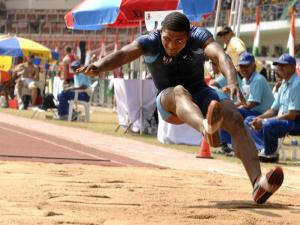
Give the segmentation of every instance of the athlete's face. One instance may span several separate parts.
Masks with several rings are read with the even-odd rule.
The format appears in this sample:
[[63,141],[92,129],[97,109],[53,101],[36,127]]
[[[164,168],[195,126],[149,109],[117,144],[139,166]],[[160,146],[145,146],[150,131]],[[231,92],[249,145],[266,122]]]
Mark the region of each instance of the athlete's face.
[[161,33],[161,38],[162,44],[164,48],[167,55],[171,57],[176,56],[185,46],[187,42],[189,37],[187,33],[185,32],[177,32],[165,29],[163,29]]

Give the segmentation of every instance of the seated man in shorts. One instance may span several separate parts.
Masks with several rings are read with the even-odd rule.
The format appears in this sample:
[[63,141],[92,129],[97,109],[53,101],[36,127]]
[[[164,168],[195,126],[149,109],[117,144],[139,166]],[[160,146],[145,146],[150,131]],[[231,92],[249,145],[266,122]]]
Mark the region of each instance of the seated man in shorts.
[[28,88],[30,93],[31,100],[31,104],[35,106],[35,102],[38,95],[38,91],[37,82],[39,79],[39,73],[38,68],[34,66],[33,62],[34,56],[30,55],[28,58],[27,62],[24,62],[17,64],[13,72],[13,78],[18,77],[19,77],[16,81],[17,94],[19,106],[19,110],[24,108],[24,104],[23,103],[22,98],[24,94],[24,88]]

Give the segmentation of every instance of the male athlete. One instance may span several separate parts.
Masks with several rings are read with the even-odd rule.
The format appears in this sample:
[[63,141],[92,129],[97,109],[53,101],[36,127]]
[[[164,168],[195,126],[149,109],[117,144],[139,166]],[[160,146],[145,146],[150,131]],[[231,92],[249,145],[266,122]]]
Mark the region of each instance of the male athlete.
[[253,198],[255,202],[260,204],[265,202],[282,184],[284,175],[281,167],[276,167],[268,172],[265,176],[262,176],[260,165],[255,146],[243,122],[243,119],[236,109],[231,100],[221,93],[207,86],[204,81],[204,73],[203,64],[206,57],[218,66],[227,79],[231,95],[231,99],[236,93],[239,99],[239,89],[236,80],[236,71],[232,62],[225,54],[221,46],[214,41],[211,33],[204,28],[190,26],[190,22],[186,16],[178,12],[172,12],[165,17],[162,23],[162,29],[151,32],[138,38],[118,51],[110,54],[96,62],[81,68],[77,72],[83,72],[90,76],[94,76],[98,75],[102,72],[112,70],[130,62],[143,55],[154,82],[159,92],[156,102],[159,111],[165,121],[177,124],[186,123],[203,134],[211,146],[219,146],[220,142],[219,133],[219,129],[223,128],[231,135],[233,144],[236,154],[241,160],[245,168],[253,187]]

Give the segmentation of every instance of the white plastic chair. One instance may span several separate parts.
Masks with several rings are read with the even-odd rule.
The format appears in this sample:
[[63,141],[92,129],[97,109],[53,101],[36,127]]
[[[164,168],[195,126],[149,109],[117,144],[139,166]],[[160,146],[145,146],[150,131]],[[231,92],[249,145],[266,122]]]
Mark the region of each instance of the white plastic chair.
[[[68,121],[72,121],[74,110],[72,109],[76,109],[78,105],[82,105],[84,108],[84,113],[85,111],[84,118],[83,116],[85,122],[89,122],[90,118],[90,107],[92,99],[93,94],[95,89],[98,84],[98,81],[95,81],[89,88],[82,90],[74,90],[75,94],[74,99],[70,100],[69,102]],[[90,96],[89,101],[84,101],[78,100],[79,93],[82,93],[85,92]],[[77,117],[77,120],[79,120],[79,117]]]
[[300,135],[291,135],[289,134],[279,139],[278,148],[278,152],[280,152],[282,161],[286,161],[287,159],[286,154],[286,150],[284,146],[283,145],[284,139],[289,135],[291,137],[291,141],[290,146],[292,147],[291,150],[291,155],[290,159],[293,161],[297,161],[298,159],[298,155],[297,151],[299,146],[300,140]]

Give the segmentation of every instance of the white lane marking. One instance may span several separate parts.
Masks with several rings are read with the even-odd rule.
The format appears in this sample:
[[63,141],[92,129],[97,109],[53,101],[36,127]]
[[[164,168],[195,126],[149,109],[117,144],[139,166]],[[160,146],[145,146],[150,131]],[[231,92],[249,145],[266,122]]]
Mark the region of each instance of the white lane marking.
[[[48,139],[41,138],[31,135],[25,133],[20,131],[16,131],[12,129],[1,126],[0,127],[1,129],[9,131],[13,133],[16,133],[34,139],[59,147],[67,150],[73,152],[88,156],[89,156],[96,159],[103,160],[103,159],[96,155],[84,152],[79,150],[73,149],[67,146],[55,143],[55,142],[47,140]],[[127,165],[127,164],[120,162],[112,160],[110,160],[111,162],[116,163],[123,165]]]

